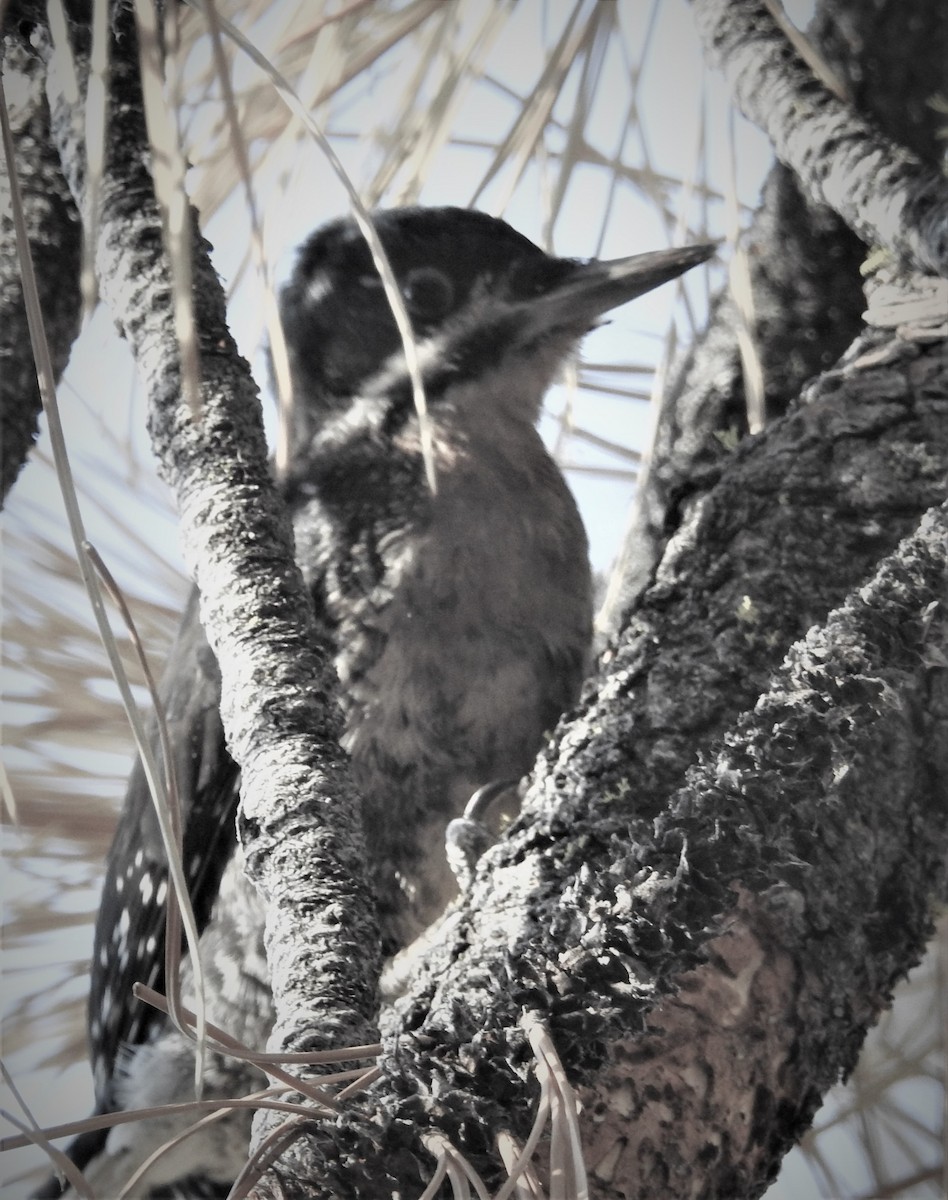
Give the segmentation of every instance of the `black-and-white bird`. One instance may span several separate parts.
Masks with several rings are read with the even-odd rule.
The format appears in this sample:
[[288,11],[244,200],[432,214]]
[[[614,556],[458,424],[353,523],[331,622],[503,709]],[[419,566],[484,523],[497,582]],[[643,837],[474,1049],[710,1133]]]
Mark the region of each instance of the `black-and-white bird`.
[[[445,827],[479,786],[528,773],[544,735],[577,697],[591,642],[591,586],[585,533],[572,496],[535,428],[545,393],[570,353],[605,313],[707,260],[714,247],[695,246],[602,263],[553,258],[501,221],[472,210],[411,208],[377,213],[375,221],[411,318],[431,424],[436,491],[426,481],[420,430],[400,337],[367,245],[352,220],[337,220],[304,243],[281,305],[294,389],[289,466],[281,485],[294,517],[298,555],[319,612],[333,630],[348,753],[363,800],[370,878],[376,881],[385,950],[394,951],[440,913],[454,885],[443,851]],[[269,996],[254,894],[242,878],[234,822],[240,775],[225,749],[218,711],[219,675],[191,602],[167,668],[164,693],[186,813],[185,858],[212,993],[208,1019],[261,1048],[270,1029]],[[109,858],[92,963],[89,1040],[101,1112],[193,1096],[193,1047],[130,993],[137,979],[162,989],[166,866],[142,773],[136,768]],[[234,1178],[245,1149],[249,1117],[188,1140],[154,1169],[150,1186],[177,1184],[183,1196],[211,1195]],[[171,1120],[84,1138],[72,1151],[106,1196],[177,1126]],[[234,1068],[211,1054],[204,1094],[218,1095],[235,1086]]]

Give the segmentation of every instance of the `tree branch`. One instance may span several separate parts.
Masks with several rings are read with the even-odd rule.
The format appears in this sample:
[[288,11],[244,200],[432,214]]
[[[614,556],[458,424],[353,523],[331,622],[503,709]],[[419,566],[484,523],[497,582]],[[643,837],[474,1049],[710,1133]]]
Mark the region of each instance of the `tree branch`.
[[[789,169],[778,162],[765,181],[760,205],[741,243],[750,277],[753,312],[749,333],[763,373],[767,420],[782,415],[808,379],[833,366],[862,326],[861,267],[867,248],[830,208],[806,199]],[[601,625],[612,631],[649,583],[667,542],[697,500],[713,486],[736,444],[747,433],[747,407],[738,337],[742,319],[726,290],[715,302],[708,325],[663,395],[647,466],[638,483],[629,529]],[[948,10],[933,11],[927,0],[887,0],[868,6],[860,0],[822,0],[806,36],[848,90],[856,107],[888,135],[934,166],[941,156],[940,117],[929,101],[944,85],[944,64],[948,55]]]
[[[79,276],[81,233],[78,216],[49,135],[49,114],[44,91],[45,70],[40,56],[12,36],[3,37],[1,67],[15,144],[17,169],[31,249],[36,269],[42,311],[56,379],[62,374],[80,325]],[[5,498],[37,436],[41,402],[21,286],[19,266],[5,172],[0,177],[0,421],[0,499]]]
[[720,66],[743,113],[768,133],[778,157],[792,169],[809,197],[834,209],[867,244],[883,246],[918,269],[948,277],[948,185],[939,171],[887,137],[824,86],[793,49],[765,6],[756,0],[695,0],[696,20],[710,60]]
[[[666,944],[699,949],[700,965],[654,980],[663,1002],[648,1016],[642,1034],[623,1032],[605,1049],[609,1065],[583,1094],[588,1162],[601,1179],[598,1196],[692,1196],[695,1164],[701,1164],[702,1195],[756,1197],[775,1176],[782,1156],[806,1130],[824,1092],[854,1065],[865,1030],[890,1001],[893,984],[921,957],[931,928],[930,895],[944,880],[948,825],[942,799],[948,787],[948,674],[943,648],[948,644],[948,507],[934,508],[867,585],[792,648],[772,685],[728,735],[718,753],[695,770],[657,823],[655,839],[634,854],[641,882],[629,892],[640,922],[650,920]],[[724,887],[733,889],[736,905],[722,921]]]
[[[116,3],[112,15],[110,124],[96,260],[103,297],[134,352],[148,390],[150,431],[161,471],[177,499],[185,558],[200,590],[202,620],[221,668],[223,721],[230,751],[242,770],[240,829],[248,868],[266,903],[268,950],[277,1020],[272,1043],[279,1048],[310,1049],[373,1041],[377,958],[373,910],[364,881],[360,809],[337,738],[340,726],[334,695],[334,673],[297,565],[287,515],[271,483],[257,389],[228,332],[222,291],[192,217],[193,295],[201,366],[200,411],[194,415],[183,397],[170,272],[162,250],[162,222],[149,172],[134,21],[127,5]],[[52,126],[66,174],[82,207],[84,154],[73,115],[50,73]],[[80,81],[89,74],[85,30],[75,28]]]
[[925,898],[942,881],[945,718],[943,514],[912,532],[927,508],[944,503],[948,476],[947,366],[942,347],[874,331],[808,392],[802,408],[738,450],[724,475],[681,530],[579,713],[544,751],[518,823],[480,862],[474,884],[386,1029],[385,1074],[362,1111],[321,1127],[281,1161],[307,1196],[377,1196],[390,1186],[409,1190],[429,1177],[434,1163],[417,1136],[431,1126],[447,1136],[495,1186],[501,1176],[490,1138],[503,1129],[525,1139],[536,1100],[530,1054],[518,1022],[526,1010],[546,1022],[572,1081],[585,1096],[584,1136],[598,1196],[690,1196],[698,1168],[708,1195],[756,1195],[824,1091],[853,1060],[864,1032],[900,974],[917,960],[930,925]]

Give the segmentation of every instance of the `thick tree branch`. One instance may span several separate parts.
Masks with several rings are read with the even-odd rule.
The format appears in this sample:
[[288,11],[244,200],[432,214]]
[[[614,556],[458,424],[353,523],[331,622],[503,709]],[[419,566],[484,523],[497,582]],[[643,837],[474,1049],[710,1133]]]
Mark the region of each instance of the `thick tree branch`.
[[[32,255],[41,292],[40,300],[56,378],[62,374],[79,327],[80,311],[79,272],[81,237],[78,215],[49,135],[49,114],[44,91],[45,70],[40,56],[9,34],[4,37],[0,64],[15,143],[16,163]],[[7,174],[0,171],[0,422],[0,501],[7,495],[36,438],[41,403],[25,310],[9,200]]]
[[764,5],[756,0],[695,0],[696,19],[711,61],[722,68],[743,114],[767,131],[778,157],[792,169],[809,196],[835,210],[867,244],[882,246],[918,269],[948,277],[948,184],[939,171],[887,137],[824,86],[792,48]]
[[[781,416],[806,381],[834,365],[863,324],[860,267],[867,248],[831,209],[806,199],[789,169],[778,162],[764,184],[760,206],[742,242],[750,279],[754,318],[748,330],[764,377],[766,418]],[[690,506],[714,484],[737,442],[747,432],[747,407],[738,337],[741,319],[726,291],[716,302],[706,329],[663,396],[647,467],[639,482],[629,530],[602,624],[613,631],[650,580],[668,540],[687,516]],[[886,0],[869,6],[860,0],[835,0],[819,4],[807,36],[837,77],[842,79],[858,111],[871,119],[888,136],[934,166],[941,156],[940,116],[929,101],[945,87],[945,63],[948,59],[948,9],[934,8],[925,0]]]
[[[858,267],[866,252],[856,237],[825,207],[807,203],[787,168],[776,164],[765,183],[761,205],[742,243],[751,281],[755,317],[750,333],[764,378],[766,418],[773,419],[784,412],[806,380],[833,365],[858,333],[863,307]],[[650,581],[666,545],[695,502],[715,483],[735,448],[748,431],[747,402],[738,336],[742,319],[727,290],[717,297],[706,328],[661,398],[654,440],[633,501],[632,516],[600,625],[612,633]]]
[[[921,956],[930,927],[930,896],[944,881],[948,820],[943,801],[948,785],[948,507],[933,509],[872,580],[794,647],[754,710],[743,715],[715,757],[695,770],[657,825],[655,841],[637,849],[640,884],[628,892],[632,905],[644,899],[666,944],[695,947],[716,924],[720,932],[701,947],[701,965],[656,983],[665,996],[640,1035],[625,1033],[606,1049],[610,1065],[584,1094],[589,1162],[600,1179],[599,1196],[694,1196],[696,1163],[702,1196],[756,1197],[776,1175],[781,1157],[807,1128],[825,1090],[854,1065],[864,1032],[890,1000],[893,985]],[[733,889],[738,904],[721,923],[722,887]]]
[[[372,908],[363,878],[360,810],[338,743],[339,720],[334,700],[332,668],[315,625],[311,602],[295,561],[288,519],[270,481],[259,402],[247,365],[240,359],[226,325],[223,293],[199,235],[192,239],[193,294],[201,365],[200,410],[193,414],[183,396],[170,276],[162,248],[162,225],[149,172],[134,24],[127,6],[116,3],[112,17],[110,124],[96,260],[102,295],[133,351],[148,388],[150,432],[161,469],[177,500],[185,558],[200,590],[202,619],[221,668],[223,720],[229,748],[241,768],[241,830],[249,872],[266,900],[268,949],[277,1019],[275,1042],[294,1036],[294,1050],[372,1041],[377,959]],[[50,72],[52,130],[71,185],[82,207],[84,153],[72,113]],[[84,29],[76,29],[80,81],[89,73]]]
[[377,1196],[390,1186],[409,1190],[430,1175],[432,1160],[410,1130],[437,1127],[496,1184],[500,1174],[490,1137],[501,1129],[526,1137],[536,1093],[520,1020],[525,1010],[545,1020],[570,1075],[587,1099],[583,1126],[598,1195],[691,1195],[698,1180],[707,1196],[757,1195],[825,1089],[853,1059],[864,1032],[898,976],[917,960],[930,926],[925,898],[939,883],[945,843],[944,787],[945,677],[938,655],[945,624],[944,518],[932,516],[917,537],[911,532],[928,507],[944,503],[948,473],[947,379],[943,348],[874,332],[811,389],[802,408],[738,450],[724,475],[681,530],[581,710],[543,754],[520,821],[481,861],[475,884],[388,1026],[386,1072],[367,1108],[319,1131],[282,1161],[280,1179],[309,1180],[300,1194]]

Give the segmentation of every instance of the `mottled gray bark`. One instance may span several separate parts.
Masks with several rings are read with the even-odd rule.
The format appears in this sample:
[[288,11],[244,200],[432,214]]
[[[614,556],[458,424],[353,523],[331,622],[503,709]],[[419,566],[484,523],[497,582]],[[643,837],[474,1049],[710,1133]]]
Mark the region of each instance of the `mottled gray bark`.
[[[229,749],[242,770],[240,827],[248,871],[266,903],[268,948],[277,1016],[274,1042],[292,1041],[295,1050],[372,1041],[377,964],[374,918],[363,877],[360,809],[338,741],[340,724],[334,697],[334,673],[293,553],[290,523],[270,480],[260,406],[255,384],[227,329],[223,293],[199,234],[192,238],[193,299],[200,360],[199,407],[193,413],[185,399],[173,313],[171,277],[162,246],[161,220],[149,171],[134,19],[125,5],[115,4],[112,19],[111,88],[96,259],[102,297],[134,353],[148,392],[150,433],[161,473],[173,491],[179,513],[184,556],[200,591],[202,620],[221,668],[223,721]],[[49,85],[53,135],[74,194],[83,197],[84,149],[70,108],[51,73]],[[81,81],[88,71],[86,29],[77,26],[73,32]]]
[[[923,948],[930,926],[928,897],[945,882],[948,677],[944,663],[948,590],[945,498],[948,475],[948,364],[943,349],[875,333],[808,393],[804,407],[743,448],[667,551],[660,570],[581,710],[543,755],[520,822],[482,861],[473,890],[387,1033],[386,1075],[367,1110],[346,1117],[291,1154],[279,1176],[288,1194],[374,1196],[421,1186],[433,1161],[409,1130],[440,1129],[496,1184],[500,1174],[491,1139],[503,1129],[525,1138],[537,1093],[519,1020],[526,1010],[543,1019],[584,1102],[581,1124],[596,1197],[756,1196],[831,1084],[853,1063],[864,1032]],[[297,1193],[284,1172],[294,1160],[306,1185]],[[934,504],[918,535],[915,522]]]
[[[62,374],[79,327],[80,308],[79,272],[81,237],[78,215],[49,135],[49,116],[44,89],[45,71],[41,57],[21,41],[5,31],[0,66],[15,144],[15,161],[29,240],[40,293],[40,302],[55,378]],[[24,303],[14,227],[10,207],[9,176],[0,170],[0,422],[0,500],[5,498],[37,437],[41,402]]]
[[741,111],[767,132],[781,161],[792,168],[807,195],[837,212],[867,244],[882,247],[917,270],[948,274],[948,190],[941,172],[889,137],[815,78],[811,70],[797,55],[759,0],[694,0],[696,19],[712,64],[722,68]]
[[[806,380],[832,366],[860,330],[863,307],[860,270],[868,248],[833,210],[804,196],[791,170],[778,162],[764,184],[760,206],[741,244],[745,251],[754,307],[748,331],[763,375],[765,419],[779,417],[795,399]],[[727,290],[716,301],[708,325],[661,399],[654,443],[633,504],[629,530],[602,624],[612,632],[649,581],[666,543],[715,480],[748,427],[747,404],[738,335],[741,319]],[[835,0],[819,4],[807,36],[846,90],[855,109],[925,162],[936,166],[944,148],[939,133],[941,118],[930,98],[948,89],[948,10],[927,0],[888,0],[868,5],[859,0]]]

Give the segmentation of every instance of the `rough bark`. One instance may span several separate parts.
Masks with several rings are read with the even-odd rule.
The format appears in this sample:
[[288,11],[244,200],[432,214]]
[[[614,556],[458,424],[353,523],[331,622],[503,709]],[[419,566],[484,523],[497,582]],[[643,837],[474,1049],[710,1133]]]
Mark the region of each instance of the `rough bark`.
[[[267,915],[267,941],[277,1019],[274,1044],[293,1033],[295,1050],[371,1042],[377,970],[376,936],[368,891],[363,880],[360,810],[338,742],[339,720],[334,697],[334,674],[294,555],[289,521],[270,481],[260,407],[255,384],[227,329],[223,294],[192,216],[193,298],[201,368],[199,411],[192,412],[183,394],[179,350],[174,326],[171,278],[162,245],[162,223],[149,170],[134,20],[128,8],[117,2],[112,15],[110,123],[96,258],[102,296],[134,353],[147,387],[150,431],[160,470],[177,500],[184,556],[200,591],[202,620],[221,668],[223,721],[229,749],[242,771],[240,828],[248,871],[263,896]],[[73,113],[51,72],[49,86],[53,133],[69,183],[82,206],[84,156]],[[86,30],[78,25],[73,30],[80,82],[88,76]]]
[[836,211],[867,244],[882,247],[917,270],[948,275],[948,193],[942,173],[884,134],[816,79],[807,65],[799,58],[763,4],[753,0],[695,0],[696,20],[711,61],[723,69],[737,103],[748,118],[766,130],[781,161],[791,167],[807,194]]
[[294,1148],[258,1195],[373,1196],[424,1185],[434,1162],[417,1133],[437,1127],[496,1185],[501,1175],[490,1143],[501,1129],[525,1139],[537,1094],[520,1019],[525,1010],[543,1019],[585,1104],[582,1125],[595,1196],[758,1196],[829,1085],[852,1064],[864,1033],[898,979],[920,956],[930,925],[927,897],[943,882],[946,831],[945,514],[933,514],[917,536],[912,531],[929,506],[943,504],[948,476],[948,367],[943,348],[874,332],[833,372],[814,385],[800,410],[746,443],[670,547],[656,578],[580,710],[542,756],[519,823],[481,862],[476,883],[386,1031],[385,1076],[366,1105]]
[[[806,380],[832,366],[859,331],[863,309],[859,269],[868,249],[833,210],[804,196],[790,169],[777,163],[763,186],[761,203],[741,244],[746,252],[754,313],[748,329],[764,378],[766,419],[775,419],[795,399]],[[633,504],[629,530],[601,624],[612,631],[648,583],[667,542],[687,516],[691,505],[712,486],[735,446],[748,431],[747,408],[738,335],[741,320],[727,290],[717,298],[705,333],[699,338],[661,400],[654,441]],[[842,81],[856,111],[870,118],[888,136],[934,167],[941,156],[940,117],[930,99],[948,87],[948,10],[924,0],[885,0],[878,4],[836,0],[819,4],[807,36],[837,78]]]
[[[600,1196],[755,1196],[775,1176],[780,1157],[807,1128],[826,1088],[854,1064],[863,1031],[891,999],[892,985],[921,954],[930,924],[930,887],[944,881],[948,774],[948,677],[942,653],[948,633],[948,507],[935,508],[866,586],[795,646],[753,712],[743,715],[716,755],[693,772],[657,825],[655,848],[635,856],[646,873],[643,891],[662,896],[656,910],[666,944],[719,929],[702,948],[702,964],[677,976],[674,994],[647,1018],[643,1036],[620,1036],[608,1049],[609,1067],[583,1095],[587,1153]],[[733,887],[737,903],[722,922],[720,887]]]
[[[14,35],[4,31],[1,67],[15,145],[15,159],[31,251],[41,294],[40,301],[56,379],[62,374],[79,327],[80,309],[79,271],[81,240],[79,218],[49,134],[49,114],[44,91],[44,70],[41,58]],[[7,171],[0,173],[0,421],[0,500],[6,497],[37,436],[41,402],[22,292],[16,242],[9,201]]]

